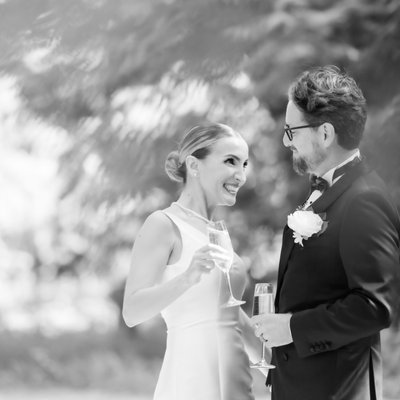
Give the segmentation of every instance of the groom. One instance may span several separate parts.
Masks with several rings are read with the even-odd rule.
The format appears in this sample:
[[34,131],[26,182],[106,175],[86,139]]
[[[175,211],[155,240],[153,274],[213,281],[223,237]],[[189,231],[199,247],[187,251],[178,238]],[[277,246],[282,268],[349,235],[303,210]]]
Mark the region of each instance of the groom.
[[383,182],[363,161],[358,148],[363,132],[366,119],[366,103],[361,91],[353,79],[333,66],[318,68],[304,72],[290,87],[283,144],[293,152],[293,168],[300,174],[311,174],[312,187],[309,197],[300,209],[288,218],[288,224],[284,229],[275,302],[275,314],[254,316],[252,322],[256,333],[272,350],[272,362],[277,368],[270,371],[267,383],[272,385],[272,400],[369,400],[382,399],[382,380],[380,342],[380,331],[390,325],[395,304],[398,300],[399,242],[400,223],[396,209]]

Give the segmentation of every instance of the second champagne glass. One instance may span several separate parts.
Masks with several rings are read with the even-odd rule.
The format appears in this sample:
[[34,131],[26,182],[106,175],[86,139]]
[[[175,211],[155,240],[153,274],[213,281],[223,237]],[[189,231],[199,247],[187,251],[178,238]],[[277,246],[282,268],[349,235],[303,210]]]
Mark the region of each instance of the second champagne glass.
[[[253,316],[268,313],[274,313],[274,304],[273,285],[270,283],[256,283],[255,288],[253,302]],[[275,368],[275,366],[268,363],[265,357],[265,344],[266,343],[262,342],[262,355],[261,360],[256,363],[250,365],[251,368],[264,369],[262,368],[271,369]]]
[[240,305],[246,302],[234,298],[232,290],[229,272],[231,268],[233,262],[234,254],[230,237],[224,221],[220,220],[222,221],[217,221],[207,227],[209,239],[209,243],[222,247],[228,254],[228,258],[224,261],[215,261],[216,265],[226,276],[229,288],[230,295],[227,303],[223,304],[223,307],[231,307]]

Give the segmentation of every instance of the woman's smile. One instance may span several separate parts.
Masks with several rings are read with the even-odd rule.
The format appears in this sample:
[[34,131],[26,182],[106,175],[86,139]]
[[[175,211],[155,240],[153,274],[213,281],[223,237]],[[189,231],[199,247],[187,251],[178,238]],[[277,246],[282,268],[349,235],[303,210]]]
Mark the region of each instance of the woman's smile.
[[226,184],[223,185],[224,189],[230,194],[236,196],[240,188],[240,186],[238,185],[226,183]]

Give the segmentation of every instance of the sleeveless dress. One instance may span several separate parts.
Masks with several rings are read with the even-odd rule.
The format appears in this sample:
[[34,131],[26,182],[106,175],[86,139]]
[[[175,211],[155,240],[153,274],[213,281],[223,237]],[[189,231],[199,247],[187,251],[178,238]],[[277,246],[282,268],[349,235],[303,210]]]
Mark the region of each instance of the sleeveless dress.
[[[166,350],[153,400],[254,400],[252,393],[252,378],[249,367],[249,360],[244,348],[238,321],[239,315],[239,307],[221,308],[221,304],[227,301],[229,294],[226,278],[218,268],[214,268],[209,274],[205,274],[199,283],[193,286],[161,312],[167,326],[167,337]],[[208,243],[208,236],[180,218],[164,210],[163,213],[169,217],[179,230],[182,242],[182,252],[180,260],[174,264],[167,265],[163,277],[163,282],[170,280],[188,268],[194,252]],[[230,272],[233,291],[236,298],[240,298],[244,290],[246,277],[244,269],[233,266]]]

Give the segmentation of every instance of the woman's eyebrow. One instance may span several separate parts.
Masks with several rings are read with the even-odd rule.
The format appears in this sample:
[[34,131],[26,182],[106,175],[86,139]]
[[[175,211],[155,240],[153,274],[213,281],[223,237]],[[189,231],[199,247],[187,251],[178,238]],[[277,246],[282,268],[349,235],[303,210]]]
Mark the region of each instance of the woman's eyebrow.
[[240,158],[240,157],[237,156],[233,154],[227,154],[223,157],[228,158],[233,158],[238,161],[242,160]]

